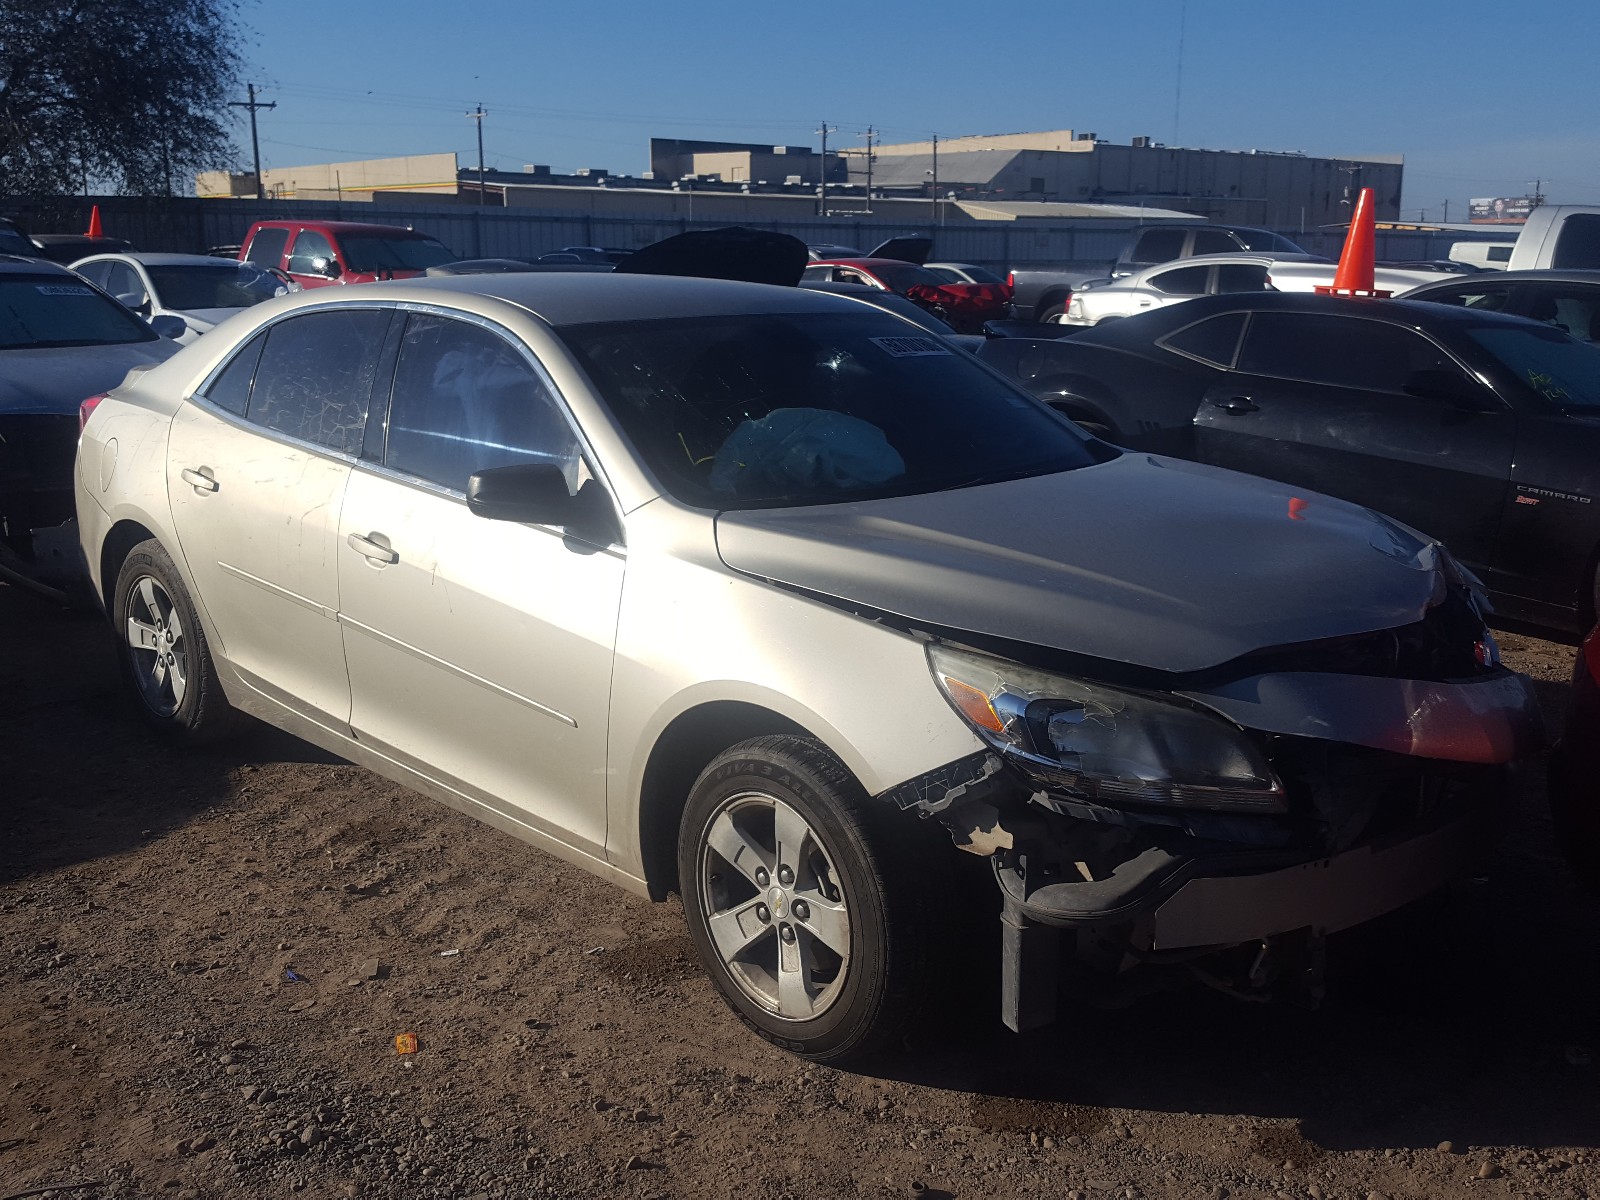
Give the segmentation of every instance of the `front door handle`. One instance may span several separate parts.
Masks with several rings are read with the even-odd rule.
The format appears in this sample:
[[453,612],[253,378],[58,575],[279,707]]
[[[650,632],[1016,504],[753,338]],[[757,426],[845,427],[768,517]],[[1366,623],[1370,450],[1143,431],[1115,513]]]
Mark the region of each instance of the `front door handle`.
[[356,533],[350,533],[347,538],[348,545],[370,561],[381,564],[391,564],[398,561],[398,554],[388,545],[386,536],[375,532],[369,536],[363,536]]
[[209,492],[213,493],[219,490],[219,485],[211,473],[208,467],[197,469],[184,468],[181,472],[181,477],[183,481],[189,484],[199,492]]
[[1253,403],[1250,397],[1237,395],[1210,399],[1209,404],[1231,414],[1245,414],[1259,411],[1259,407]]

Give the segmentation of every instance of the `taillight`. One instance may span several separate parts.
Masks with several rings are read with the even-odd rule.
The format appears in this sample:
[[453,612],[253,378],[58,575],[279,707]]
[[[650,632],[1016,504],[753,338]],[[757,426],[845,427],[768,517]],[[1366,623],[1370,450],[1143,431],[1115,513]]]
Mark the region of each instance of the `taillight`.
[[1014,293],[1015,287],[1015,271],[1009,271],[1005,282],[1007,290]]
[[1581,652],[1581,660],[1586,668],[1591,679],[1600,685],[1600,627],[1588,635],[1583,644]]
[[105,399],[105,393],[87,398],[80,403],[78,416],[80,436],[82,434],[92,414],[101,401]]

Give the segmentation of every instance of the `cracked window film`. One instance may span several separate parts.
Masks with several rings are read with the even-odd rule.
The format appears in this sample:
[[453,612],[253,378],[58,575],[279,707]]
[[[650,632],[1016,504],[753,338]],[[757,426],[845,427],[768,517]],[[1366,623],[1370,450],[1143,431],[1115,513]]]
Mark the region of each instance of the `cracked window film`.
[[353,456],[360,450],[376,368],[390,315],[387,310],[343,309],[290,318],[272,327],[263,350],[246,419],[275,432]]

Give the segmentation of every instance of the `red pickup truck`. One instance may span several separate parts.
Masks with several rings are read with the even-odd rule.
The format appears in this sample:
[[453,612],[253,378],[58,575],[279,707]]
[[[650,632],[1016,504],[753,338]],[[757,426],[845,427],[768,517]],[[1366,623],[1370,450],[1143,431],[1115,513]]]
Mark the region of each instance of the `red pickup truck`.
[[460,257],[434,238],[400,226],[338,221],[281,221],[259,221],[252,226],[240,250],[239,258],[262,267],[280,268],[305,288],[409,278],[422,275],[428,267],[455,261]]

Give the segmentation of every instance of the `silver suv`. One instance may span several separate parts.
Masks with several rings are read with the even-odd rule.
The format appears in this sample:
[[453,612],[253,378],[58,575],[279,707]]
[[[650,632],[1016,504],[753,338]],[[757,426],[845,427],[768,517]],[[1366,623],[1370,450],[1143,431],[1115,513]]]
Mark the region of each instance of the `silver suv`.
[[[643,896],[681,892],[692,939],[719,992],[753,1030],[806,1057],[837,1062],[882,1046],[947,994],[974,943],[957,935],[974,912],[1003,927],[1002,1016],[1018,1029],[1050,1019],[1061,957],[1114,992],[1150,963],[1191,962],[1257,990],[1315,957],[1322,935],[1407,902],[1464,869],[1535,729],[1527,681],[1499,667],[1470,580],[1441,548],[1360,507],[1192,464],[1126,453],[1095,440],[967,355],[893,315],[802,289],[616,274],[539,274],[377,284],[266,301],[116,390],[86,414],[76,480],[83,550],[119,641],[129,689],[146,721],[181,741],[215,738],[241,709],[485,820]],[[986,868],[975,892],[959,866]]]

